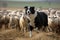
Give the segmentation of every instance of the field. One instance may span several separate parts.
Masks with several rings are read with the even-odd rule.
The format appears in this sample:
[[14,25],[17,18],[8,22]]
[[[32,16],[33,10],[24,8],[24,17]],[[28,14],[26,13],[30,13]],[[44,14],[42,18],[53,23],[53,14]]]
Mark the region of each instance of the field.
[[[32,37],[30,39],[29,34],[29,32],[24,33],[20,32],[15,29],[6,29],[5,31],[4,25],[1,31],[0,29],[0,40],[60,40],[60,34],[57,34],[53,32],[46,32],[40,31],[39,33],[35,31],[32,31]],[[9,8],[13,10],[15,9]]]
[[44,8],[60,8],[60,2],[46,2],[48,1],[44,2],[20,2],[16,1],[18,2],[14,1],[16,2],[12,1],[2,2],[0,0],[0,7],[4,7],[4,5],[7,7],[11,7],[15,8],[13,7],[20,8],[26,6],[32,6]]
[[60,35],[58,35],[54,33],[50,32],[48,33],[44,32],[40,32],[38,33],[34,31],[32,33],[33,36],[31,38],[28,36],[29,32],[28,32],[24,34],[15,30],[16,29],[10,29],[8,30],[0,31],[0,40],[60,40]]
[[0,40],[60,40],[60,34],[58,34],[51,32],[46,32],[40,31],[39,33],[35,31],[32,31],[32,37],[30,39],[29,34],[29,32],[24,33],[20,32],[15,29],[5,29],[7,30],[3,30],[1,31],[0,29]]
[[[51,32],[45,32],[41,31],[38,33],[35,31],[32,32],[32,37],[30,39],[29,34],[29,32],[24,33],[26,34],[20,32],[15,29],[5,29],[7,30],[3,29],[1,30],[0,31],[0,40],[60,40],[60,34],[58,34]],[[25,6],[32,6],[44,8],[60,8],[60,3],[58,2],[54,3],[56,2],[50,2],[52,3],[48,2],[7,2],[7,8],[9,9],[13,9],[11,10],[18,8],[19,9],[24,7]],[[0,7],[2,7],[3,10],[4,9],[3,6],[4,8],[3,3],[4,2],[0,2]],[[0,9],[1,9],[1,8],[0,8]]]

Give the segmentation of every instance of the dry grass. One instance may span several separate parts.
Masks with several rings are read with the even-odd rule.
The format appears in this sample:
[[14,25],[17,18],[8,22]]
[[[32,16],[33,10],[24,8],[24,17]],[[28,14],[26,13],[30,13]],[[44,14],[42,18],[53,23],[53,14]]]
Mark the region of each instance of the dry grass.
[[16,29],[10,29],[8,30],[0,31],[0,40],[60,40],[60,38],[57,34],[50,32],[48,33],[44,32],[40,32],[38,33],[34,31],[32,33],[33,36],[30,38],[29,36],[29,32],[28,32],[24,34],[15,30]]

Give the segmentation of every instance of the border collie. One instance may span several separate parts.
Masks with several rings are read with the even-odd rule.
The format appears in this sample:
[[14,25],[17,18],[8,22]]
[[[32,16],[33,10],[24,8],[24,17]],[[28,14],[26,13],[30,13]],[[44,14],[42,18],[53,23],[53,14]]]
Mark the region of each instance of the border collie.
[[[47,14],[43,12],[39,12],[35,10],[35,7],[34,6],[30,6],[30,7],[26,6],[24,8],[25,8],[25,13],[26,13],[26,15],[28,15],[30,17],[31,20],[31,23],[30,22],[31,26],[30,27],[35,27],[38,28],[38,30],[43,27],[42,26],[44,26],[44,28],[47,26],[48,26],[48,17]],[[30,29],[31,29],[31,28]],[[32,30],[31,30],[32,31]],[[31,33],[31,32],[30,33]]]

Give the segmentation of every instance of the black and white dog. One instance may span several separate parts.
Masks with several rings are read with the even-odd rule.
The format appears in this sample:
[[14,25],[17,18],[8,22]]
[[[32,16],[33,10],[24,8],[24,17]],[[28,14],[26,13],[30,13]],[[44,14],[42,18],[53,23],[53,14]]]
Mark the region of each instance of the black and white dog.
[[27,16],[28,14],[31,19],[30,27],[30,32],[31,31],[33,30],[31,28],[34,27],[38,28],[38,31],[43,25],[44,27],[48,26],[48,17],[46,13],[42,12],[38,12],[36,11],[34,5],[33,7],[31,6],[32,7],[25,6],[24,9],[25,7],[25,12]]

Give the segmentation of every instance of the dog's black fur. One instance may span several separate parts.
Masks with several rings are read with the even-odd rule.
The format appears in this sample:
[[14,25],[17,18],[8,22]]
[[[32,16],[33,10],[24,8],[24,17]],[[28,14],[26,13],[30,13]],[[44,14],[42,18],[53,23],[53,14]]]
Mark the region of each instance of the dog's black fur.
[[34,20],[35,26],[36,28],[37,26],[39,30],[43,25],[44,27],[48,26],[48,16],[43,12],[37,12],[37,15],[35,19],[34,18],[35,22]]

